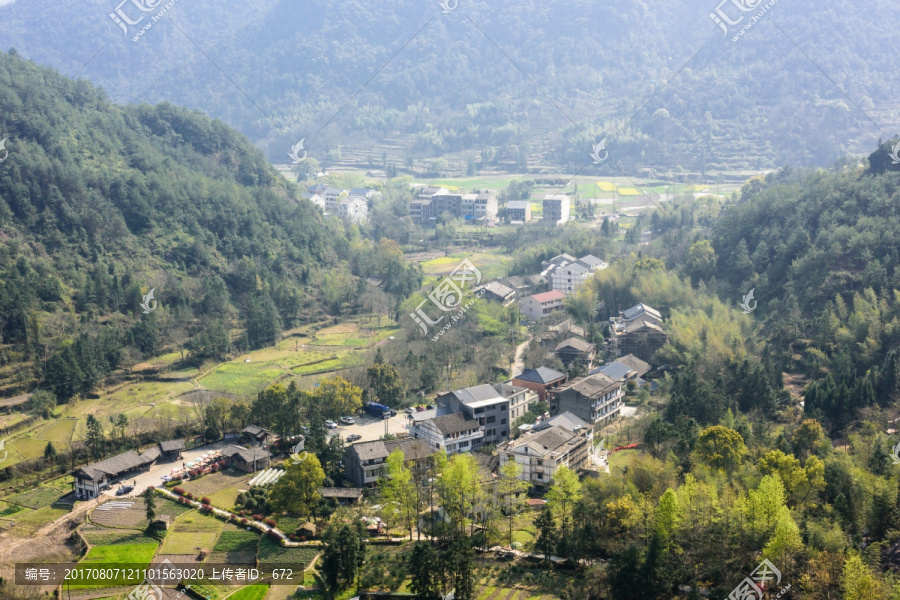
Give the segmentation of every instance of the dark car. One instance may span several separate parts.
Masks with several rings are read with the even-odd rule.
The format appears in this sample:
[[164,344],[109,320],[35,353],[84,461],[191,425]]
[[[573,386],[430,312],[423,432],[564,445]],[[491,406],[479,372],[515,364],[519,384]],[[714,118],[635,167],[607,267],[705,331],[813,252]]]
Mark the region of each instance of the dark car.
[[131,492],[134,488],[134,486],[130,485],[125,485],[121,486],[117,489],[116,494],[118,496],[124,495]]
[[358,434],[352,434],[348,436],[347,435],[346,441],[349,442],[353,442],[359,440],[362,436]]
[[421,412],[426,410],[425,407],[421,406],[417,406],[416,409],[416,411]]
[[503,561],[510,561],[515,559],[516,557],[515,553],[502,551],[497,553],[497,559]]

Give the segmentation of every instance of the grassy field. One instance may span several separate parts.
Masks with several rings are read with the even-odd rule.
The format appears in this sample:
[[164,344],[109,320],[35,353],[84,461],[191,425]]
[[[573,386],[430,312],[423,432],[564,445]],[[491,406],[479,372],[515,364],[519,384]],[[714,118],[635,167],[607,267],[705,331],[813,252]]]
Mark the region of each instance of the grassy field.
[[269,584],[254,584],[240,589],[232,594],[228,596],[229,600],[261,600],[266,594],[269,588]]
[[144,565],[149,563],[156,551],[158,545],[155,539],[143,536],[140,541],[133,543],[125,543],[109,545],[93,546],[83,560],[82,563],[108,563]]
[[269,538],[268,536],[264,536],[260,539],[258,555],[260,563],[288,563],[298,565],[309,565],[320,550],[316,548],[302,547],[289,548],[283,547]]
[[[195,480],[184,482],[180,487],[193,494],[200,497],[207,496],[212,500],[214,495],[224,492],[229,492],[229,497],[232,493],[236,499],[238,489],[246,489],[248,483],[252,478],[252,474],[247,474],[232,470],[227,470],[216,473],[212,473]],[[232,506],[219,505],[214,502],[215,505],[224,508],[229,508]]]
[[506,265],[510,262],[510,258],[500,254],[489,252],[478,252],[476,253],[456,253],[450,256],[439,257],[422,263],[423,270],[427,277],[439,278],[450,274],[464,259],[468,259],[481,273],[483,282],[506,275]]
[[178,517],[164,539],[160,552],[164,554],[191,554],[196,555],[200,549],[210,550],[215,546],[217,538],[224,527],[225,523],[218,519],[204,515],[197,511],[190,511]]
[[42,508],[50,505],[57,501],[66,491],[53,487],[45,486],[41,486],[23,493],[13,496],[5,498],[6,502],[23,506],[34,509]]
[[216,552],[256,552],[259,541],[259,535],[253,531],[247,531],[244,529],[237,529],[233,524],[229,524],[232,529],[223,530],[212,550]]
[[68,513],[70,509],[64,508],[55,508],[47,506],[31,511],[16,520],[14,525],[9,531],[10,535],[23,538],[32,537],[38,530]]
[[227,362],[219,365],[208,374],[199,380],[200,384],[207,389],[238,394],[253,395],[270,385],[275,379],[284,374],[284,370],[275,363],[241,362]]

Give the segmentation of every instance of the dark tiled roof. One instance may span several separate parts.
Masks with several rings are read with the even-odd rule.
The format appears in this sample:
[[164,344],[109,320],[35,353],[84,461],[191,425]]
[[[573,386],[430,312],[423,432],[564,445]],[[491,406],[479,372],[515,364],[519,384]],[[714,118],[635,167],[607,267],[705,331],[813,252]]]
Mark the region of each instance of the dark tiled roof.
[[142,458],[134,449],[124,453],[105,460],[90,464],[76,471],[75,476],[79,478],[86,478],[95,481],[101,479],[104,474],[114,477],[133,469],[140,468],[151,462]]
[[440,432],[445,435],[449,435],[479,428],[479,424],[476,420],[469,418],[463,412],[458,412],[434,418],[431,421],[438,430]]
[[385,443],[385,448],[389,454],[398,449],[403,451],[405,460],[417,460],[428,457],[434,453],[424,440],[412,438],[408,439],[389,441]]
[[488,384],[480,385],[453,391],[448,393],[456,398],[464,404],[471,404],[471,403],[502,398],[494,387]]
[[593,397],[601,395],[617,387],[621,387],[621,382],[616,381],[601,372],[587,377],[577,379],[558,389],[557,394],[560,394],[570,389],[574,390],[588,397]]
[[566,377],[565,374],[543,366],[536,369],[529,369],[512,379],[536,383],[547,384]]
[[272,455],[265,448],[258,446],[248,449],[239,446],[229,445],[222,453],[232,458],[240,458],[244,463],[249,463],[268,458]]
[[159,446],[153,446],[141,454],[139,457],[149,463],[155,461],[160,457],[161,453]]
[[320,495],[324,498],[346,498],[357,499],[361,497],[363,493],[362,488],[343,488],[328,487],[318,489]]
[[505,398],[508,398],[513,395],[522,391],[528,391],[528,388],[518,386],[507,383],[498,383],[493,386],[496,391]]
[[572,348],[581,352],[588,352],[592,350],[594,346],[588,342],[577,338],[570,338],[557,345],[556,350],[557,352],[565,348]]
[[619,358],[616,362],[626,365],[632,370],[636,372],[638,377],[642,377],[646,373],[651,370],[651,365],[635,356],[632,353],[623,357]]
[[160,442],[160,449],[164,452],[170,452],[185,449],[185,445],[184,440],[180,439],[173,440],[169,440]]
[[570,412],[566,411],[534,426],[532,431],[537,432],[556,427],[560,427],[569,431],[574,432],[582,428],[588,426],[586,422]]
[[264,428],[253,425],[249,425],[242,430],[243,433],[248,433],[254,437],[258,437],[262,434],[266,434],[269,432]]
[[642,303],[640,303],[622,312],[625,320],[632,320],[642,314],[646,314],[661,320],[661,316],[658,311]]

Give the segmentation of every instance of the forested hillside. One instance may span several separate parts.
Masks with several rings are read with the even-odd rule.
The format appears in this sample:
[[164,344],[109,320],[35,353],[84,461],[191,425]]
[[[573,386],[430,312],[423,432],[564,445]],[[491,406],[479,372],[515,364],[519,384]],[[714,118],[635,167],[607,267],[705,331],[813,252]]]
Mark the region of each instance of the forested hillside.
[[[398,295],[409,294],[402,286],[408,272],[414,289],[419,276],[406,268],[401,254],[384,245],[375,253],[367,241],[348,236],[338,220],[325,220],[314,205],[300,197],[297,187],[284,181],[247,139],[221,122],[168,104],[128,106],[111,105],[104,93],[84,81],[74,82],[16,56],[1,54],[0,63],[0,126],[8,155],[0,167],[0,390],[4,395],[27,390],[36,383],[63,398],[90,391],[106,374],[169,349],[195,359],[220,358],[239,348],[267,346],[277,340],[282,330],[324,314],[352,310],[359,302],[361,277],[394,273]],[[149,314],[140,305],[150,289],[155,291]]]
[[442,14],[438,1],[393,3],[253,0],[225,8],[210,0],[179,2],[136,43],[107,16],[114,7],[102,0],[62,5],[46,0],[16,1],[0,7],[0,48],[14,47],[29,58],[101,84],[116,101],[166,101],[197,108],[242,130],[275,161],[287,162],[286,151],[302,137],[313,157],[327,165],[340,161],[404,168],[411,162],[434,171],[487,167],[518,170],[549,165],[590,167],[589,144],[608,136],[611,160],[598,169],[714,171],[724,169],[830,164],[846,152],[863,152],[879,138],[895,134],[898,124],[892,29],[869,26],[900,18],[900,4],[838,0],[780,2],[735,44],[708,17],[717,4],[684,0],[651,4],[626,0],[525,2],[463,0],[452,13]]

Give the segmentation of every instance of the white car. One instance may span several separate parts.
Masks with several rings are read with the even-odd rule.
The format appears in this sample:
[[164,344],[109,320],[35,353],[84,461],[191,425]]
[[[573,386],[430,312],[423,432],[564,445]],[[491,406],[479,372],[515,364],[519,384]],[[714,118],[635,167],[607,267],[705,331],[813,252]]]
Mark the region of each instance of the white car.
[[335,429],[339,426],[333,421],[329,420],[325,422],[325,427],[329,429]]
[[413,407],[407,407],[404,411],[408,414],[412,414],[416,412],[416,409]]
[[355,423],[355,421],[352,417],[348,416],[344,416],[340,418],[340,423],[346,425],[351,425]]

